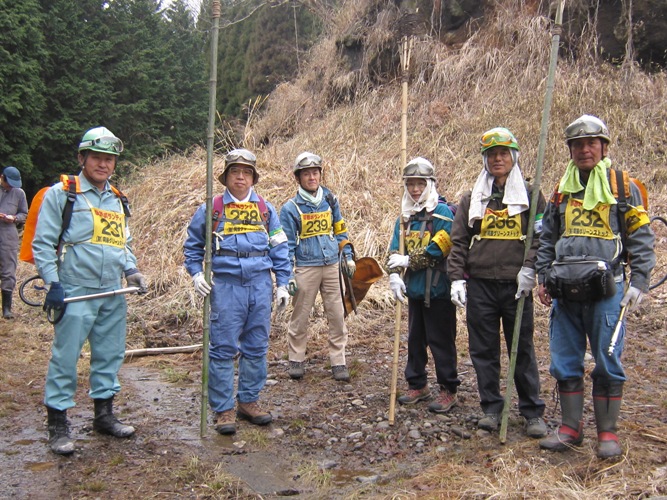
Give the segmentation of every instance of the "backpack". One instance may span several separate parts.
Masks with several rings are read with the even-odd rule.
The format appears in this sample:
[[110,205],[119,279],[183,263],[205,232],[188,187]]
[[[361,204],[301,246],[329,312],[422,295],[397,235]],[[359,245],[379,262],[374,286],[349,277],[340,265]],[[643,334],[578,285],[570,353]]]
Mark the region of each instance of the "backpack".
[[[22,242],[19,254],[19,259],[24,262],[34,264],[34,258],[32,250],[32,242],[34,237],[39,213],[43,199],[50,185],[39,190],[31,202],[25,224]],[[64,233],[69,227],[72,218],[73,208],[76,197],[80,192],[79,176],[62,174],[60,180],[63,184],[63,190],[67,190],[67,198],[62,215],[62,224],[59,239],[60,242]],[[126,219],[131,216],[128,199],[122,192],[112,185],[111,190],[121,201]]]
[[[227,222],[238,222],[249,223],[238,219],[224,219],[224,208],[223,195],[219,195],[213,198],[213,212],[212,216],[213,226],[212,232],[216,234],[219,224],[224,220]],[[262,223],[267,233],[269,233],[269,212],[265,201],[261,195],[257,194],[259,201],[257,202]]]

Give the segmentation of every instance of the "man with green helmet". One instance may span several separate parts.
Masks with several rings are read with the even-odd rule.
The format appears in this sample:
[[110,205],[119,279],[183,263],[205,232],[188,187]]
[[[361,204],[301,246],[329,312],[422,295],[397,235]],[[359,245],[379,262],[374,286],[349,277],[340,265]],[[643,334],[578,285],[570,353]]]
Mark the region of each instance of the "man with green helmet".
[[[457,369],[456,330],[456,309],[450,299],[450,283],[446,273],[446,260],[451,248],[450,234],[453,220],[453,215],[445,199],[438,195],[434,168],[430,161],[420,156],[409,161],[403,171],[404,189],[401,214],[395,225],[387,265],[391,289],[395,299],[404,302],[407,294],[408,312],[408,357],[404,373],[409,389],[397,399],[400,404],[409,405],[431,400],[432,396],[427,379],[428,349],[433,357],[438,388],[437,397],[427,405],[430,412],[446,413],[456,404],[459,382]],[[400,231],[404,231],[404,247],[400,253]],[[401,278],[404,269],[406,274]]]
[[[545,405],[540,396],[540,382],[533,341],[534,318],[532,289],[535,285],[534,262],[539,240],[535,238],[525,260],[525,241],[529,219],[529,189],[524,180],[518,163],[519,146],[515,136],[506,128],[499,127],[488,130],[481,136],[481,148],[483,167],[471,192],[464,194],[458,208],[452,230],[452,249],[448,261],[449,276],[452,281],[451,294],[452,302],[459,307],[466,308],[470,356],[476,372],[483,416],[478,423],[479,428],[489,431],[497,431],[504,402],[500,390],[501,322],[508,354],[511,348],[518,298],[525,295],[525,304],[521,321],[514,379],[519,397],[519,411],[526,421],[526,434],[533,438],[543,437],[548,432],[542,417]],[[535,225],[536,233],[540,231],[539,220],[546,204],[540,192],[537,207],[538,221]]]
[[[298,186],[298,193],[281,207],[280,220],[288,239],[289,255],[293,270],[289,283],[289,291],[293,298],[293,312],[288,326],[289,374],[292,379],[300,379],[304,376],[308,326],[311,311],[319,290],[321,295],[329,326],[329,356],[334,380],[346,382],[350,380],[345,351],[348,335],[344,319],[344,307],[340,291],[339,274],[339,244],[348,239],[346,224],[342,216],[338,199],[329,189],[321,185],[322,175],[322,160],[320,156],[310,152],[303,152],[297,156],[293,166],[293,173]],[[345,270],[351,278],[354,274],[356,267],[349,244],[343,248],[345,259]]]
[[[124,438],[132,436],[135,431],[134,427],[122,424],[113,414],[113,398],[121,389],[117,375],[124,360],[127,304],[124,295],[65,303],[65,299],[120,289],[123,275],[128,286],[138,286],[141,294],[146,292],[146,281],[137,268],[137,261],[130,245],[132,239],[125,219],[129,215],[120,192],[110,185],[108,180],[115,170],[118,157],[123,150],[123,142],[103,126],[86,131],[79,144],[78,157],[81,173],[77,176],[65,176],[47,191],[42,203],[33,242],[34,259],[38,271],[48,288],[44,307],[46,311],[63,310],[62,318],[54,324],[55,333],[46,381],[44,402],[47,408],[50,449],[55,453],[66,455],[75,451],[74,441],[70,437],[66,411],[73,406],[77,382],[77,365],[83,344],[88,340],[91,350],[89,395],[94,401],[95,415],[92,428],[98,432]],[[72,203],[71,221],[66,229],[62,231],[66,203]]]
[[[648,290],[650,274],[655,264],[654,237],[638,186],[628,178],[626,173],[612,169],[608,152],[610,136],[607,126],[596,116],[582,115],[565,128],[565,137],[571,159],[545,212],[536,263],[540,301],[551,308],[549,331],[551,360],[550,373],[557,380],[562,418],[562,422],[556,432],[539,442],[541,448],[553,451],[564,451],[583,442],[584,377],[586,370],[584,362],[588,339],[596,367],[591,371],[593,404],[598,437],[597,456],[602,459],[620,457],[623,452],[616,433],[626,376],[621,361],[625,335],[625,322],[621,314],[622,308],[634,309]],[[572,293],[555,279],[554,268],[572,269],[574,277],[582,278],[587,259],[596,274],[601,266],[605,273],[604,293],[595,293],[587,280],[576,284],[576,290],[587,290],[584,294]],[[624,288],[627,262],[630,271],[629,284]],[[617,342],[613,339],[616,328],[619,332]]]

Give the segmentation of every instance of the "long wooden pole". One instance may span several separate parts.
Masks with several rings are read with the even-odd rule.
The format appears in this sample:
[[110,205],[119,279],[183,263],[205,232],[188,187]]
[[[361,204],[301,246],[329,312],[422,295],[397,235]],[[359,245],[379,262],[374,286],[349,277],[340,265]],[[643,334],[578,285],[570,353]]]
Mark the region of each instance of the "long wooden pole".
[[[402,102],[401,125],[401,162],[399,166],[399,174],[402,175],[402,171],[407,162],[407,118],[408,96],[408,71],[412,40],[408,36],[404,36],[402,41],[401,50],[402,84]],[[390,426],[394,424],[397,387],[400,340],[402,309],[402,303],[397,299],[395,309],[394,343],[391,382],[389,415],[388,420]],[[403,255],[404,247],[404,235],[401,212],[399,209],[399,253]]]
[[[204,275],[208,283],[211,284],[211,255],[212,233],[212,191],[215,125],[216,111],[217,69],[219,24],[221,9],[219,0],[214,0],[211,5],[211,16],[213,23],[211,35],[210,56],[209,105],[207,140],[206,191],[205,257],[204,264]],[[210,295],[204,298],[203,315],[203,338],[202,367],[200,437],[205,437],[207,426],[208,394],[210,317]]]
[[[532,189],[529,219],[525,243],[524,262],[532,247],[537,206],[540,190],[551,106],[554,87],[555,73],[557,62],[559,44],[565,0],[560,0],[557,9],[554,26],[552,30],[552,38],[550,60],[540,134],[535,178]],[[514,383],[514,377],[518,347],[525,297],[521,296],[518,301],[512,339],[510,360],[506,383],[506,390],[500,428],[500,441],[503,445],[506,441],[508,420]]]

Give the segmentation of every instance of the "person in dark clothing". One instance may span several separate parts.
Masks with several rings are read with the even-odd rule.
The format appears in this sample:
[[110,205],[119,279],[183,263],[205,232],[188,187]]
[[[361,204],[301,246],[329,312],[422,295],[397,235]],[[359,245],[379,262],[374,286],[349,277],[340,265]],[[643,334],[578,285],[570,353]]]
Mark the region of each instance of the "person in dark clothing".
[[[529,207],[529,192],[518,164],[519,146],[513,134],[505,128],[494,128],[484,133],[481,139],[481,150],[484,166],[472,191],[465,194],[459,204],[452,230],[452,250],[448,259],[448,274],[452,281],[451,292],[452,302],[462,308],[467,307],[467,320],[470,356],[476,372],[483,416],[477,426],[488,431],[497,431],[504,401],[500,388],[501,323],[508,353],[510,353],[517,307],[516,302],[522,295],[526,296],[519,336],[516,368],[514,378],[519,398],[519,411],[526,420],[526,434],[534,439],[546,436],[547,428],[542,418],[545,406],[540,396],[540,382],[533,341],[533,303],[532,290],[535,285],[534,262],[538,244],[537,237],[524,260]],[[538,214],[543,213],[546,203],[540,192],[537,209]]]

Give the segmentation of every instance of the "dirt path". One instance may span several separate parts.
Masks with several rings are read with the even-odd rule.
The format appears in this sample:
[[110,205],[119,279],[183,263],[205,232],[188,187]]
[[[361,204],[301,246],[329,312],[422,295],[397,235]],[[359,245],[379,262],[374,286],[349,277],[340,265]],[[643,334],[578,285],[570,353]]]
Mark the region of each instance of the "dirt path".
[[[108,498],[269,498],[291,495],[301,498],[389,498],[402,495],[517,498],[525,495],[546,498],[606,498],[612,490],[627,498],[667,495],[667,401],[665,394],[667,353],[665,295],[656,295],[643,306],[642,314],[630,316],[632,334],[624,356],[629,378],[619,427],[625,453],[623,460],[612,464],[594,459],[595,438],[592,405],[587,391],[585,412],[586,438],[581,449],[557,455],[538,450],[536,442],[523,436],[523,421],[513,408],[506,445],[499,444],[497,435],[477,430],[476,423],[480,415],[475,376],[468,357],[465,334],[458,339],[461,384],[458,405],[446,416],[427,412],[426,404],[396,408],[395,425],[389,426],[387,419],[393,340],[387,327],[360,332],[353,321],[348,363],[353,377],[349,385],[333,381],[323,350],[313,350],[302,382],[288,378],[282,344],[273,337],[268,382],[261,399],[274,416],[274,424],[260,428],[242,421],[234,438],[218,436],[209,424],[204,439],[199,436],[201,353],[141,358],[125,363],[120,374],[123,387],[116,404],[120,418],[138,428],[135,437],[125,441],[94,434],[91,427],[93,412],[87,393],[87,358],[81,358],[77,406],[68,413],[79,449],[72,457],[58,457],[48,451],[42,394],[51,338],[50,326],[33,310],[19,310],[17,321],[0,323],[1,400],[0,475],[1,498]],[[548,351],[544,320],[540,319],[536,343],[549,424],[556,425],[560,414],[552,397],[553,381],[548,374]],[[399,371],[399,390],[405,386]],[[406,351],[401,350],[401,371]]]

